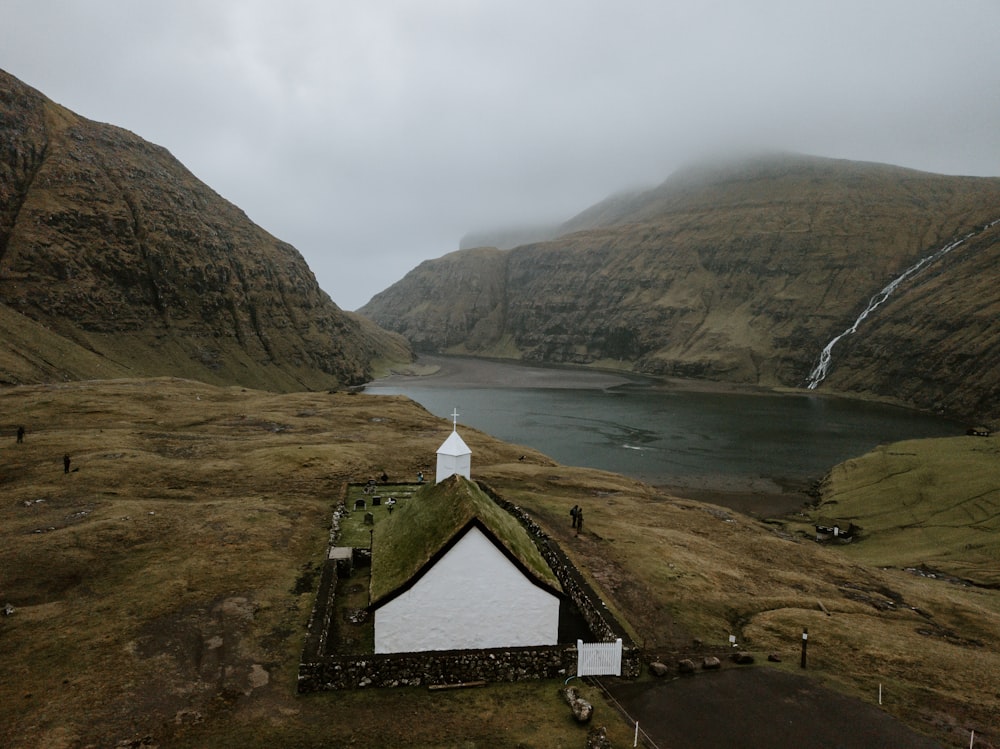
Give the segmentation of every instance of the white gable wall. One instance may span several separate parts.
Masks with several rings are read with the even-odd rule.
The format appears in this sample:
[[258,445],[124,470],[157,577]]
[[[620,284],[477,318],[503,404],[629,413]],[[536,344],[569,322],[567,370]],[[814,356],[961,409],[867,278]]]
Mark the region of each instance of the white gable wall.
[[381,653],[502,647],[558,644],[559,598],[532,583],[478,528],[473,528],[411,588],[375,611],[375,653]]

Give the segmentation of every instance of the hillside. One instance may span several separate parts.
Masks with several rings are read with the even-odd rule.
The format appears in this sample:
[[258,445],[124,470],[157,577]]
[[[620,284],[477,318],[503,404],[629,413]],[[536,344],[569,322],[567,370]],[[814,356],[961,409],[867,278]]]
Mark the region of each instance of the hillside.
[[869,453],[836,466],[824,482],[821,501],[812,514],[817,521],[823,519],[860,526],[863,541],[844,549],[844,553],[866,565],[915,567],[941,574],[942,579],[956,579],[970,585],[1000,590],[1000,472],[1000,438],[965,437],[961,438],[915,440],[880,446]]
[[[11,603],[14,613],[0,618],[0,743],[12,749],[101,746],[222,747],[438,747],[471,746],[582,747],[585,736],[558,695],[562,680],[435,692],[415,687],[297,695],[297,669],[335,506],[345,481],[362,481],[383,471],[403,481],[433,470],[435,451],[453,426],[402,397],[320,392],[280,394],[163,378],[0,388],[0,411],[28,429],[23,445],[8,430],[0,442],[0,538],[0,607]],[[570,557],[643,649],[644,658],[675,666],[677,658],[727,650],[730,633],[758,659],[751,671],[779,669],[877,705],[879,684],[885,688],[883,711],[948,746],[968,746],[970,728],[983,748],[1000,743],[996,677],[1000,663],[1000,594],[995,587],[962,584],[909,571],[918,556],[974,579],[997,576],[987,546],[968,547],[973,528],[952,539],[943,524],[934,535],[935,507],[952,523],[963,510],[951,507],[962,497],[979,518],[986,545],[997,502],[969,482],[955,492],[951,466],[928,460],[911,478],[922,487],[918,505],[898,523],[867,508],[870,539],[848,547],[824,547],[792,529],[672,495],[623,476],[556,464],[540,453],[462,429],[473,456],[473,475],[529,514]],[[853,489],[884,476],[882,502],[906,506],[911,483],[893,484],[889,473],[921,461],[906,443],[845,467],[823,499],[846,503]],[[965,473],[996,472],[998,440],[958,437]],[[632,746],[632,729],[597,692],[595,722],[608,726],[614,746]],[[799,670],[799,636],[805,626],[811,635],[809,670]],[[676,680],[678,689],[705,689],[718,673]],[[571,527],[568,508],[585,507],[586,527],[578,537]],[[714,710],[694,707],[706,721],[721,719]],[[75,470],[64,474],[61,456],[68,451]],[[764,663],[773,652],[782,663]]]
[[902,286],[858,332],[840,342],[823,389],[896,398],[910,405],[976,418],[1000,418],[1000,328],[994,324],[1000,302],[994,275],[1000,259],[1000,226],[982,227],[1000,217],[1000,179],[939,176],[891,166],[779,154],[727,165],[704,166],[680,171],[652,190],[615,196],[565,223],[558,238],[506,250],[464,250],[422,263],[398,283],[374,297],[360,312],[387,328],[401,333],[419,350],[610,367],[652,374],[791,387],[804,386],[826,343],[852,325],[873,295],[915,262],[970,231],[976,235]]
[[299,252],[257,226],[239,209],[208,188],[165,150],[122,129],[81,118],[0,70],[0,331],[5,345],[0,348],[0,384],[107,377],[169,375],[283,390],[338,387],[369,380],[376,360],[409,360],[410,354],[404,341],[341,309],[322,291]]

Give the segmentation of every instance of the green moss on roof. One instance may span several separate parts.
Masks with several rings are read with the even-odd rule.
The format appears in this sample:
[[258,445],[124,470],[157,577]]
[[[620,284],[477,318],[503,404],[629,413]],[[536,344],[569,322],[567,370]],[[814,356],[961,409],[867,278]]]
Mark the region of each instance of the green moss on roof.
[[456,474],[438,484],[430,484],[422,488],[410,498],[398,504],[394,512],[378,524],[373,539],[371,586],[371,602],[373,606],[408,581],[463,529],[477,517],[513,556],[518,559],[537,580],[557,590],[561,590],[557,579],[528,534],[516,519],[490,499],[474,482]]

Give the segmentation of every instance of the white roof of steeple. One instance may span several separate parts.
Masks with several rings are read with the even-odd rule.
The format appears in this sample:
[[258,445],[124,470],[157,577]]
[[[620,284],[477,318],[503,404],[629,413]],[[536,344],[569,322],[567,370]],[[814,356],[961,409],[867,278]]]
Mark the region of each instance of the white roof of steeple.
[[471,450],[466,444],[459,434],[454,430],[439,448],[437,453],[452,456],[461,456],[471,454]]
[[453,431],[437,451],[438,455],[457,456],[471,455],[471,450],[457,432],[457,419],[459,415],[457,409],[453,409]]

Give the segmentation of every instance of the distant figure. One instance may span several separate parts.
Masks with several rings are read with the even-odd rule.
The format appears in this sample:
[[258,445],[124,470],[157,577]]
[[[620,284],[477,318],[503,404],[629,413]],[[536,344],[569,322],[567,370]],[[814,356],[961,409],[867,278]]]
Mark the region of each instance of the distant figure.
[[578,508],[576,516],[576,535],[579,536],[581,529],[582,531],[584,521],[582,508]]
[[570,514],[572,518],[572,527],[577,528],[580,509],[578,505],[574,505],[570,510]]
[[18,444],[23,443],[25,434],[25,428],[19,425],[17,429],[16,437],[16,441]]
[[383,484],[384,484],[388,483],[389,479],[389,478],[385,471],[384,470],[380,477]]
[[417,477],[418,483],[423,483],[424,481],[424,476],[421,470],[417,473]]
[[63,461],[64,469],[64,473],[67,474],[70,472],[71,459],[68,453],[64,454]]

